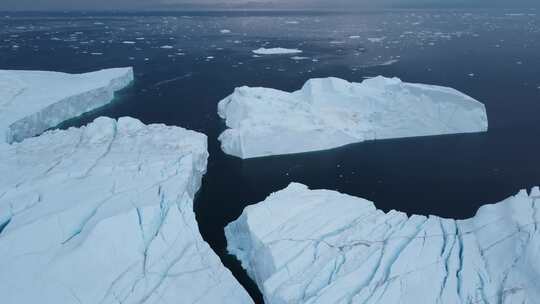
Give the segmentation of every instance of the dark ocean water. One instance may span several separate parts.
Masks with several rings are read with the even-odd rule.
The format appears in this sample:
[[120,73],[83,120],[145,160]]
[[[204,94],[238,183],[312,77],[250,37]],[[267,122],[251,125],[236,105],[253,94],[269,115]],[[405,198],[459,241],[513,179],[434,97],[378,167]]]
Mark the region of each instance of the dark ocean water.
[[[195,208],[202,235],[254,297],[260,302],[260,294],[233,257],[227,255],[223,227],[239,216],[246,205],[258,202],[293,181],[304,183],[313,188],[333,189],[372,200],[382,210],[394,209],[410,213],[458,218],[472,217],[481,205],[500,201],[521,189],[540,184],[540,12],[532,11],[386,11],[352,14],[301,12],[253,12],[89,14],[76,13],[38,14],[0,14],[0,69],[32,69],[80,72],[119,66],[135,66],[136,82],[120,93],[115,103],[67,123],[61,127],[84,125],[98,116],[133,116],[147,123],[165,123],[199,131],[208,135],[210,156],[207,174],[195,204]],[[397,76],[406,81],[451,86],[485,103],[491,128],[488,133],[379,141],[352,145],[329,151],[247,160],[243,161],[222,153],[216,138],[225,128],[216,113],[217,103],[240,85],[271,87],[290,91],[298,89],[308,78],[334,76],[357,82],[374,75]],[[307,59],[295,61],[288,56],[253,57],[251,51],[262,46],[300,48]],[[221,33],[224,28],[232,32]]]

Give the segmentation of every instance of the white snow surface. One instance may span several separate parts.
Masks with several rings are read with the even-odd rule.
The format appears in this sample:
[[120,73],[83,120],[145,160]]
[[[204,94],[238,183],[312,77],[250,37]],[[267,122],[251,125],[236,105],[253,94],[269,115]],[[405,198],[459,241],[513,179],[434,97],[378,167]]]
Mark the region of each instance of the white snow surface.
[[251,299],[200,236],[193,210],[193,198],[200,186],[207,162],[207,138],[202,134],[180,128],[161,125],[144,125],[133,118],[122,118],[117,121],[109,118],[99,118],[87,126],[61,131],[49,131],[39,136],[11,145],[0,145],[0,271],[0,302],[4,304],[39,303],[55,304],[66,303],[252,303]]
[[69,74],[57,72],[12,70],[0,70],[0,143],[20,142],[26,138],[38,135],[48,129],[56,126],[65,121],[102,106],[113,100],[115,92],[125,87],[133,81],[133,68],[116,68],[81,74]]
[[406,83],[396,78],[385,78],[380,76],[357,83],[353,83],[337,78],[310,79],[300,90],[291,93],[268,88],[256,88],[244,87],[236,88],[232,94],[219,102],[218,113],[225,121],[228,128],[219,137],[224,152],[242,158],[246,158],[324,150],[362,141],[384,139],[488,131],[488,121],[485,106],[471,97],[450,88],[431,85]]
[[296,49],[290,49],[278,47],[279,48],[261,48],[251,51],[254,53],[258,55],[271,55],[290,54],[298,54],[303,52],[302,50]]
[[263,202],[246,208],[240,218],[226,227],[228,250],[236,255],[263,292],[266,304],[299,303],[402,303],[406,304],[461,303],[509,304],[514,303],[537,303],[540,295],[540,190],[537,186],[528,194],[524,190],[498,204],[482,206],[474,218],[463,220],[444,219],[436,216],[411,216],[395,211],[385,213],[375,208],[374,204],[366,200],[327,190],[310,190],[302,184],[291,184],[287,189],[272,194]]

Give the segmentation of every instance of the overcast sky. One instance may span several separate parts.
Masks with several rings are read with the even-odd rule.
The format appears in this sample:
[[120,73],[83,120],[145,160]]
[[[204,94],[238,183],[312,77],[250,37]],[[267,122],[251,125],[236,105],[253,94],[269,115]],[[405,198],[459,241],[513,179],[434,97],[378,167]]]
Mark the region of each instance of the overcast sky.
[[230,8],[254,8],[258,7],[267,8],[321,8],[325,7],[338,8],[346,8],[353,7],[357,8],[368,7],[462,7],[499,7],[540,8],[540,0],[0,0],[0,10],[62,10],[95,9],[101,10],[114,9],[157,9],[191,7]]

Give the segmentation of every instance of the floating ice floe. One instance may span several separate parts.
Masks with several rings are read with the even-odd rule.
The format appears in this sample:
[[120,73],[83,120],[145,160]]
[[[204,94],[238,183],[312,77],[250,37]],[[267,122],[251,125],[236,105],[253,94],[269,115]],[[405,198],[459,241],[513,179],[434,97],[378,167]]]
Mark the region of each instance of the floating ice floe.
[[370,37],[372,38],[367,38],[368,41],[374,43],[378,43],[382,42],[387,38],[385,37]]
[[310,57],[298,56],[294,56],[290,58],[293,60],[298,61],[303,60],[307,60],[311,59]]
[[161,125],[143,125],[140,121],[130,118],[121,118],[117,121],[109,118],[99,118],[87,126],[61,131],[49,131],[40,136],[11,145],[0,145],[0,171],[10,174],[0,174],[0,290],[2,304],[42,303],[251,303],[251,299],[200,236],[193,209],[193,199],[201,184],[208,157],[206,135],[180,128]]
[[385,61],[377,65],[382,66],[389,66],[399,62],[399,60],[397,59],[392,59]]
[[524,190],[498,204],[482,206],[474,218],[463,220],[444,219],[436,216],[408,216],[402,212],[392,211],[385,213],[377,209],[372,202],[329,190],[309,190],[305,185],[291,184],[288,188],[270,195],[264,202],[246,208],[240,218],[225,228],[229,252],[235,255],[260,288],[267,304],[286,303],[363,303],[393,303],[416,304],[449,303],[483,303],[487,304],[534,303],[540,298],[540,190],[537,186],[529,195]]
[[102,106],[113,100],[115,92],[125,87],[133,81],[133,68],[117,68],[82,74],[70,74],[54,72],[32,71],[0,70],[0,143],[6,143],[19,142],[26,138],[34,136],[65,121]]
[[289,54],[297,54],[302,53],[302,50],[297,49],[277,48],[260,48],[258,49],[252,51],[252,52],[258,55],[270,55]]
[[353,143],[371,140],[475,132],[482,132],[488,129],[487,113],[483,104],[470,97],[451,88],[429,85],[406,83],[396,78],[385,78],[380,76],[357,83],[352,83],[336,78],[313,79],[308,81],[301,90],[292,93],[266,88],[240,87],[218,104],[218,114],[225,120],[228,128],[219,137],[223,152],[243,158],[247,158],[322,150],[333,148]]

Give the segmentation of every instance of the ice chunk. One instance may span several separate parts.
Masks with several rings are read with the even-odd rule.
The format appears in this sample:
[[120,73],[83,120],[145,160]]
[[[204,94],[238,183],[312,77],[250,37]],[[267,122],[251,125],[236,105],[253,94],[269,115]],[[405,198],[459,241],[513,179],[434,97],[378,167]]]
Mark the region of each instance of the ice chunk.
[[125,87],[133,81],[133,68],[117,68],[82,74],[68,74],[55,72],[33,71],[0,70],[0,143],[5,142],[9,143],[21,141],[26,138],[34,136],[69,119],[79,116],[84,113],[102,106],[113,100],[115,92]]
[[260,55],[269,55],[288,54],[297,54],[302,53],[302,51],[298,49],[277,48],[276,48],[261,48],[251,51],[255,54]]
[[372,37],[368,38],[368,40],[369,42],[378,43],[382,42],[387,38],[385,37]]
[[99,118],[86,127],[64,131],[49,131],[40,136],[10,145],[0,145],[0,253],[0,284],[1,304],[40,303],[251,303],[251,299],[204,241],[199,233],[192,207],[194,196],[200,186],[207,162],[207,136],[180,128],[161,125],[144,125],[133,118],[122,118],[117,121],[107,118]]
[[228,250],[237,257],[260,288],[267,304],[284,303],[363,303],[397,303],[412,304],[453,303],[535,303],[540,296],[540,223],[540,199],[523,191],[499,204],[483,206],[474,218],[463,220],[444,219],[434,216],[411,216],[395,211],[385,213],[375,208],[374,204],[366,200],[326,190],[309,190],[305,185],[291,184],[288,188],[270,195],[264,202],[246,208],[240,218],[226,227]]
[[439,86],[405,83],[396,78],[385,78],[381,76],[365,80],[361,83],[352,83],[336,78],[313,79],[308,81],[301,90],[291,93],[265,88],[253,88],[245,87],[237,88],[234,93],[220,102],[218,108],[219,115],[226,120],[227,130],[219,137],[223,151],[228,154],[246,158],[330,149],[352,143],[370,140],[435,135],[486,131],[488,127],[487,113],[483,104],[468,96],[453,89]]

